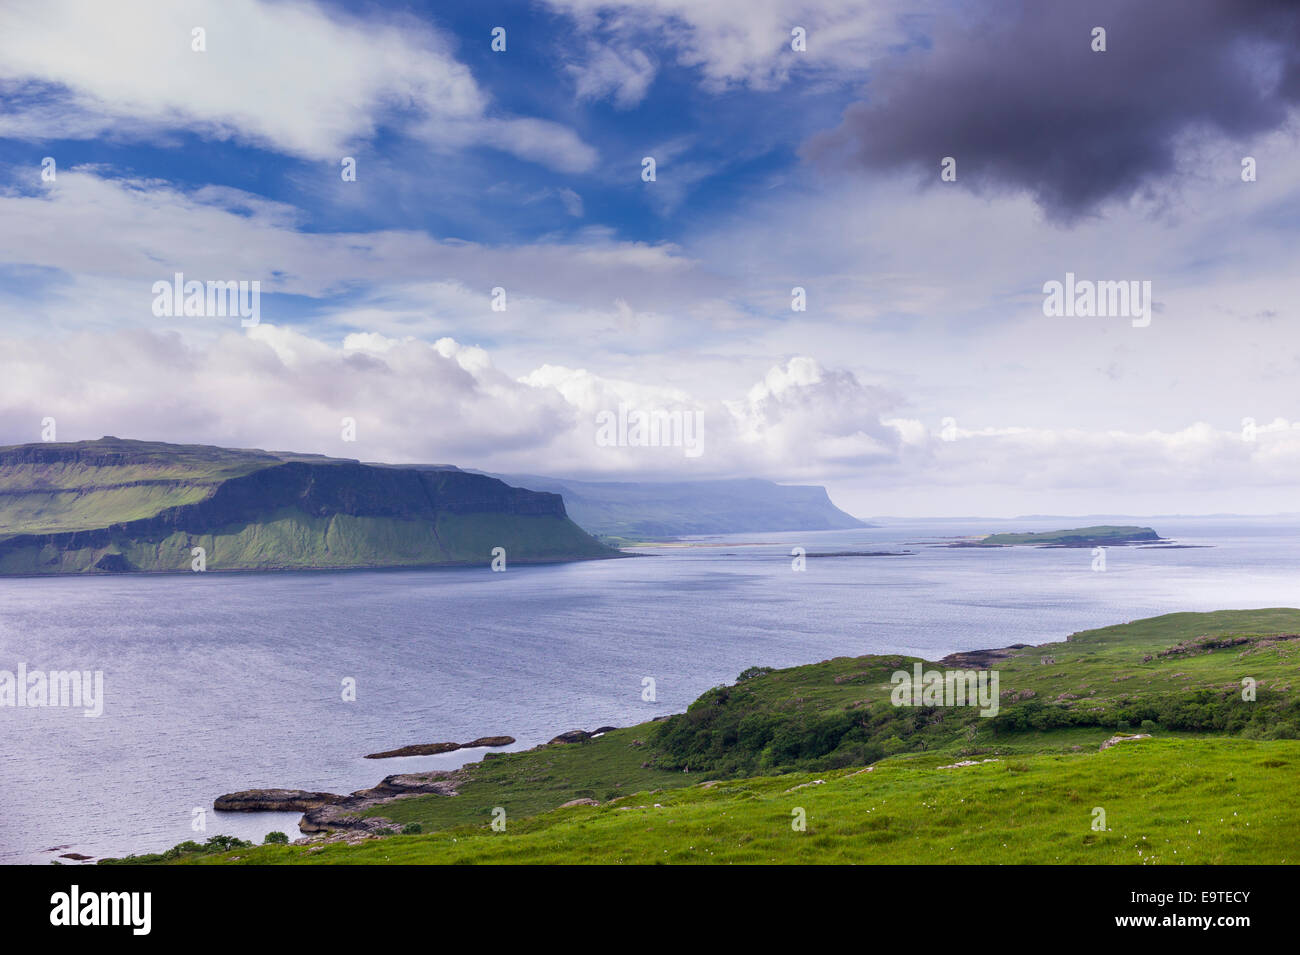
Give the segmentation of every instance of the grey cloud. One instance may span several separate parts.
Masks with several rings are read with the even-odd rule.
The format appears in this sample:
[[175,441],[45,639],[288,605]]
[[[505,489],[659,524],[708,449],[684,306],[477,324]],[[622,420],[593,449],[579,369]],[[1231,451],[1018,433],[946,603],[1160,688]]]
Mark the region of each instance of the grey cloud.
[[[931,50],[902,52],[880,65],[867,90],[868,98],[849,107],[840,126],[809,141],[804,154],[816,160],[871,170],[916,167],[938,178],[941,157],[956,157],[959,183],[983,191],[1027,191],[1054,220],[1067,222],[1094,212],[1106,202],[1138,196],[1175,171],[1180,137],[1209,130],[1239,141],[1281,127],[1300,98],[1300,3],[1290,0],[1100,0],[1090,3],[986,2],[979,14],[939,26]],[[1107,30],[1107,52],[1091,50],[1092,29],[1099,25]]]

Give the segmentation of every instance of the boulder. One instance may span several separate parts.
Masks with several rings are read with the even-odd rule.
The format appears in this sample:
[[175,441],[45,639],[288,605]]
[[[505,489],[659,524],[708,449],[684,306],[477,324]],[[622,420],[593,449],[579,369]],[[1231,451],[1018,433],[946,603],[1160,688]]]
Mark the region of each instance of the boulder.
[[577,743],[584,742],[590,739],[593,734],[580,730],[575,729],[558,735],[549,741],[548,745]]

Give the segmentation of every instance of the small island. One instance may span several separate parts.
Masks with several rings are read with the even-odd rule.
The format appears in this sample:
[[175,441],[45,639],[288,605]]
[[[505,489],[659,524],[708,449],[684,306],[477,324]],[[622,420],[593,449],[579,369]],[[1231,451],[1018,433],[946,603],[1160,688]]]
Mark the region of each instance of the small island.
[[1151,527],[1100,525],[1079,528],[1042,532],[989,534],[978,543],[983,546],[1004,546],[1027,545],[1069,547],[1124,546],[1137,543],[1151,543],[1163,540]]

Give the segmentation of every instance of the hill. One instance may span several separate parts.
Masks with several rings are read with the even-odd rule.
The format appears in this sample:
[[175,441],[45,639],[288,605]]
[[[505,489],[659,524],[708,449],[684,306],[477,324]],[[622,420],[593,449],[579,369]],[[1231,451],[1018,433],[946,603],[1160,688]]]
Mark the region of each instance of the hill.
[[[197,846],[172,853],[174,861],[265,863],[495,862],[768,862],[1162,863],[1295,862],[1300,858],[1300,809],[1290,797],[1300,760],[1300,702],[1294,692],[1300,658],[1300,609],[1173,614],[1075,634],[1063,642],[953,655],[926,667],[998,673],[1000,711],[987,719],[968,707],[892,705],[893,675],[923,661],[896,655],[841,658],[782,670],[750,669],[734,685],[710,689],[682,714],[570,743],[499,754],[451,773],[408,774],[402,781],[437,781],[442,795],[410,795],[362,810],[347,826],[393,823],[421,833],[383,836],[351,830],[304,845],[202,851]],[[505,833],[489,827],[494,806],[508,811]],[[790,827],[794,808],[807,812],[806,832]]]
[[664,482],[592,482],[524,475],[495,475],[511,484],[562,494],[573,520],[594,536],[630,540],[653,540],[695,535],[848,529],[869,526],[834,506],[823,486],[782,485],[758,479]]
[[512,487],[494,478],[455,469],[405,468],[311,455],[145,442],[106,437],[92,442],[33,444],[0,448],[0,575],[192,570],[193,548],[203,547],[208,571],[489,564],[493,547],[505,547],[507,563],[615,556],[615,552],[593,539],[570,520],[559,495]]

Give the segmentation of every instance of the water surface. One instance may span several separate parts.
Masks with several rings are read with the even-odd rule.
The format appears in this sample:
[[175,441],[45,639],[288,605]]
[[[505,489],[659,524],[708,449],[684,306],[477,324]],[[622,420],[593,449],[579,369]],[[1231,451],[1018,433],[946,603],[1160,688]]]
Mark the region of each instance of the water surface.
[[[102,718],[85,719],[78,710],[0,708],[0,862],[48,862],[62,845],[94,857],[160,849],[220,832],[259,840],[273,828],[297,837],[297,814],[218,814],[210,808],[215,795],[245,788],[280,787],[347,792],[373,784],[389,773],[458,765],[483,751],[384,761],[364,760],[364,754],[408,744],[509,734],[527,748],[570,728],[624,725],[683,710],[700,692],[756,664],[780,667],[869,652],[899,652],[936,658],[953,651],[1060,639],[1071,632],[1171,611],[1300,605],[1300,526],[1294,520],[1148,520],[1165,535],[1209,549],[1110,548],[1105,573],[1094,572],[1089,550],[1020,548],[976,551],[914,545],[921,539],[1006,529],[1051,529],[1061,522],[902,522],[854,531],[752,535],[707,541],[708,546],[656,550],[641,558],[527,567],[410,571],[0,579],[0,668],[103,670],[106,700]],[[915,556],[895,558],[810,558],[803,574],[792,571],[790,549],[912,549]],[[190,829],[195,807],[207,808],[207,833]],[[342,701],[341,680],[356,679],[357,701]],[[657,702],[642,701],[644,677],[655,679]]]

